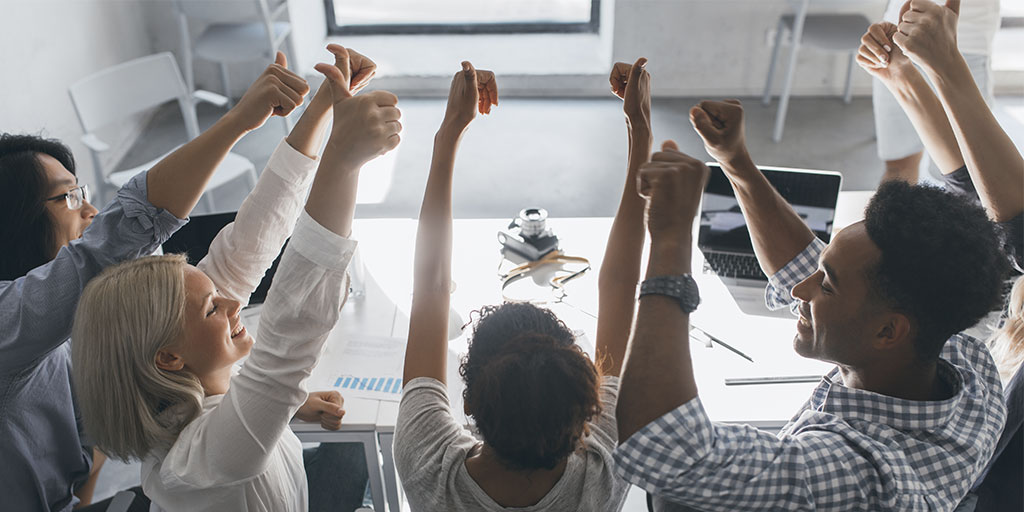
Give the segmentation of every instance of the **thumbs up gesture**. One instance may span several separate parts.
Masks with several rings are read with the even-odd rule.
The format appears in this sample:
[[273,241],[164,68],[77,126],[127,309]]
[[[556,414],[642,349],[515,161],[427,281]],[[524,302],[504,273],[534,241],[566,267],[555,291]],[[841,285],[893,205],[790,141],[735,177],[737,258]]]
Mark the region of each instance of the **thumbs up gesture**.
[[274,64],[269,65],[250,87],[239,101],[226,116],[235,121],[241,132],[244,133],[260,127],[271,115],[286,116],[303,102],[303,98],[309,91],[309,87],[305,80],[288,69],[285,55],[278,51]]
[[931,75],[942,75],[957,59],[961,58],[957,43],[957,29],[961,0],[947,0],[943,6],[928,0],[909,0],[903,5],[897,30],[892,39],[914,64],[918,65]]

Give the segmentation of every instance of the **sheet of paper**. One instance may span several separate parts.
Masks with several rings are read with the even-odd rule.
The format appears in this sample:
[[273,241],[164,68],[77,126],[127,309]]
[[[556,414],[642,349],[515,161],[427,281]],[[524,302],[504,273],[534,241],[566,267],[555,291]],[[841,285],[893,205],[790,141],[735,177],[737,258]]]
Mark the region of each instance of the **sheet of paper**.
[[309,389],[324,390],[337,390],[346,398],[363,398],[398,402],[401,398],[402,376],[406,339],[398,338],[350,334],[345,343],[329,345],[311,378]]

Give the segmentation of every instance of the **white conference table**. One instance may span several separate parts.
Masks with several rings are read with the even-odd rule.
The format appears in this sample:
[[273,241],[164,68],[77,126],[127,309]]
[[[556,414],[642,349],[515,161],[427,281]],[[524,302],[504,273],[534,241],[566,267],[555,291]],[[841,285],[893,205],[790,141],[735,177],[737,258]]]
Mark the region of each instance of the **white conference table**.
[[[704,257],[694,248],[693,267],[703,300],[690,322],[748,355],[753,363],[715,344],[711,349],[693,341],[691,352],[699,394],[709,416],[716,421],[745,423],[768,430],[779,429],[808,398],[815,382],[730,386],[725,384],[726,377],[766,377],[823,375],[832,365],[799,357],[791,348],[796,319],[744,314],[718,277],[700,272]],[[414,219],[357,219],[353,227],[354,238],[359,240],[359,259],[350,270],[362,294],[350,298],[328,340],[322,359],[309,381],[323,383],[352,335],[407,337],[412,290],[413,252],[417,223]],[[459,357],[466,351],[467,336],[458,330],[478,307],[503,301],[497,272],[501,255],[496,233],[508,226],[508,219],[459,219],[454,221],[450,343],[447,381],[453,411],[461,411],[461,381],[457,374]],[[358,399],[347,399],[341,430],[328,432],[317,425],[294,420],[291,427],[303,442],[362,442],[370,472],[371,493],[375,510],[401,511],[402,494],[396,476],[391,448],[398,409],[398,402]],[[552,218],[547,223],[561,239],[561,248],[568,254],[589,258],[592,269],[567,285],[563,303],[541,304],[552,309],[569,327],[585,335],[580,345],[592,356],[597,310],[597,279],[611,218]],[[862,218],[863,208],[873,192],[842,192],[839,197],[834,232]],[[532,288],[537,297],[550,296],[543,281]],[[259,317],[257,308],[245,316],[247,327]]]

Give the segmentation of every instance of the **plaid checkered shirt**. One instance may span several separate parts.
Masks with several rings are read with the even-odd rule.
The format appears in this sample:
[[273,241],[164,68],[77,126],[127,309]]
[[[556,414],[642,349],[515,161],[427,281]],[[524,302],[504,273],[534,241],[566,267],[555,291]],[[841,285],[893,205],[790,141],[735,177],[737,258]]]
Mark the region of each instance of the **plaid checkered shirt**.
[[[824,376],[809,399],[776,436],[746,425],[716,423],[709,419],[698,397],[661,417],[634,434],[615,451],[618,473],[626,480],[666,500],[709,511],[882,510],[917,511],[953,510],[990,459],[1005,420],[1006,411],[996,367],[984,344],[969,336],[959,333],[949,339],[942,352],[937,374],[956,391],[952,398],[941,401],[910,401],[844,386],[837,367]],[[770,307],[779,308],[795,304],[789,290],[815,271],[825,244],[816,240],[771,278],[765,296]]]

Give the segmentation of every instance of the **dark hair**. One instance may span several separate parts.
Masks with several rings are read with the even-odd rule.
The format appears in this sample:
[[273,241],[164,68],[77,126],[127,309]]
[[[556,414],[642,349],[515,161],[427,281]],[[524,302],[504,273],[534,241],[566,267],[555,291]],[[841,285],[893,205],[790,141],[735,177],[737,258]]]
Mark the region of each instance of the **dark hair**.
[[31,135],[4,134],[0,134],[0,208],[0,238],[6,247],[0,254],[0,280],[12,280],[25,275],[34,268],[49,262],[57,248],[54,241],[55,225],[45,206],[45,198],[50,186],[43,164],[39,161],[38,154],[49,155],[58,161],[74,175],[75,171],[74,159],[69,148],[57,140]]
[[596,367],[575,343],[575,335],[550,311],[525,303],[509,303],[499,306],[488,306],[481,309],[468,352],[459,369],[465,383],[464,400],[484,440],[510,469],[552,469],[578,448],[581,438],[587,433],[586,422],[602,411],[599,396],[600,376]]
[[966,197],[927,185],[910,185],[901,181],[891,181],[881,186],[866,208],[865,224],[868,235],[881,251],[881,258],[875,269],[868,272],[874,293],[891,307],[910,316],[918,331],[915,348],[919,358],[927,360],[936,358],[949,337],[975,324],[999,302],[1007,266],[996,227],[982,208]]

